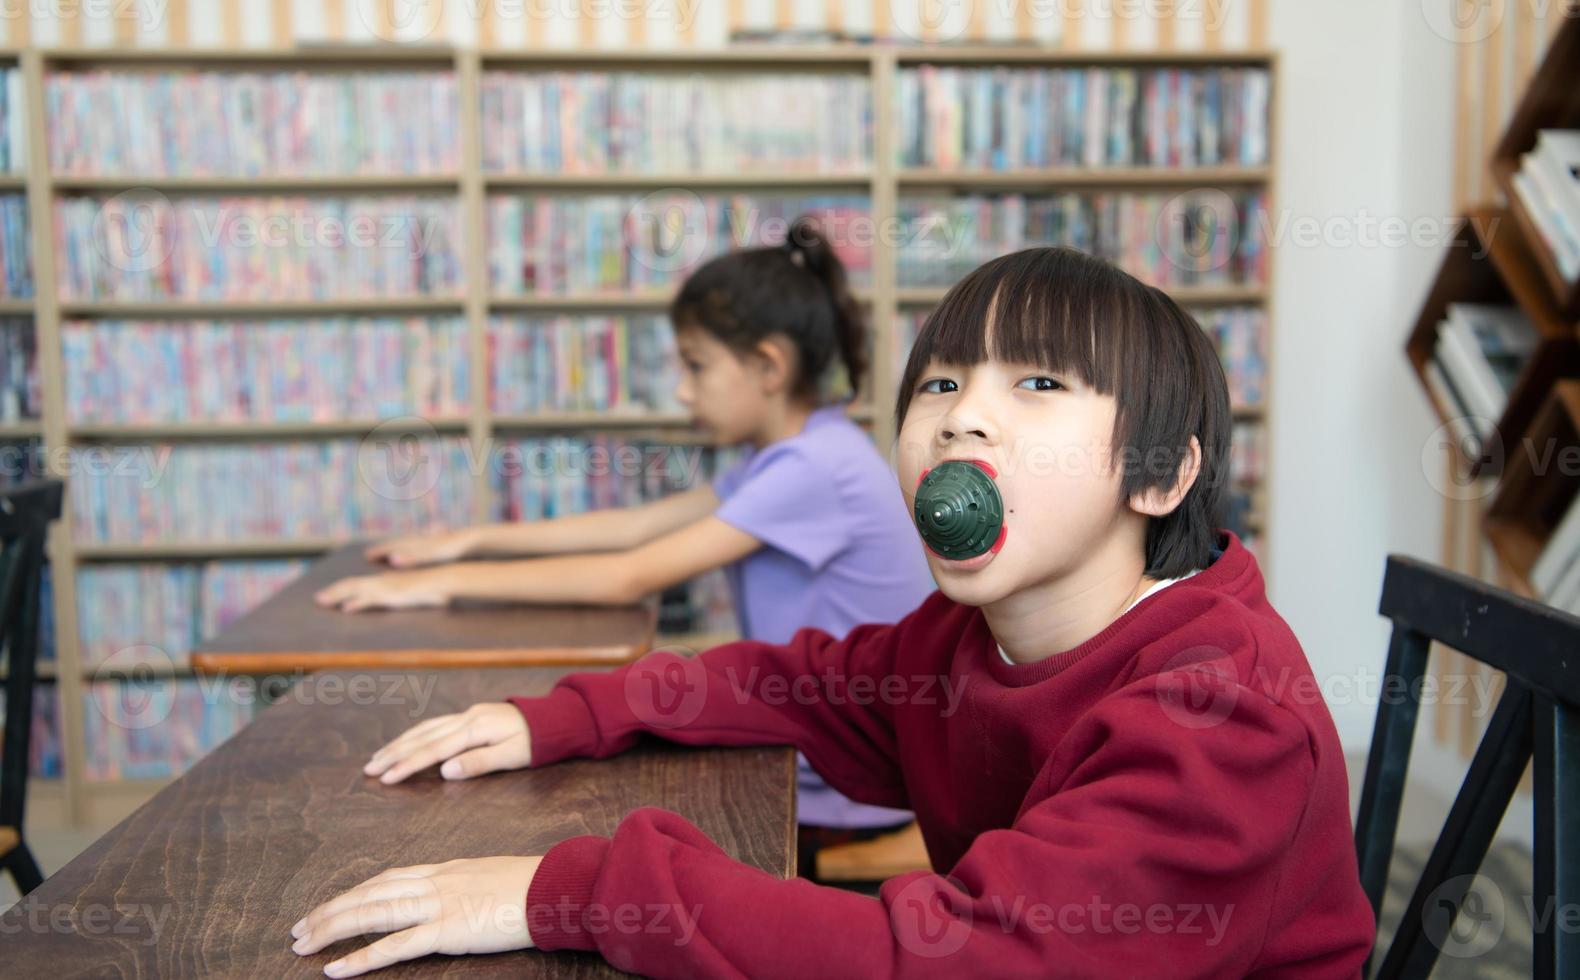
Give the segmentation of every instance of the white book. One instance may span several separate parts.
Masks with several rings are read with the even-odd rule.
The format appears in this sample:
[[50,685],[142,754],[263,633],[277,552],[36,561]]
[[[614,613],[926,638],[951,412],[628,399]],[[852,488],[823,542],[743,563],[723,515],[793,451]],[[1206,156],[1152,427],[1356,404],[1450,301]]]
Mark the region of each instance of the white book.
[[1578,495],[1554,529],[1542,551],[1533,565],[1530,575],[1531,584],[1538,593],[1545,596],[1551,593],[1567,566],[1580,556],[1580,495]]
[[1580,612],[1580,560],[1572,560],[1548,593],[1538,593],[1548,605],[1571,612]]
[[1580,130],[1551,130],[1541,130],[1533,153],[1538,171],[1545,178],[1548,191],[1573,236],[1580,238]]
[[1456,444],[1466,456],[1475,459],[1481,455],[1482,436],[1468,425],[1467,418],[1471,414],[1464,406],[1438,361],[1434,358],[1426,363],[1424,373],[1427,384],[1449,416],[1447,423]]
[[1523,171],[1513,174],[1512,181],[1514,189],[1537,228],[1545,244],[1553,254],[1565,279],[1572,282],[1580,277],[1580,250],[1575,250],[1553,224],[1551,208],[1530,176]]
[[1509,396],[1541,340],[1533,323],[1519,308],[1510,305],[1455,303],[1448,306],[1448,332],[1465,352],[1472,375],[1471,382],[1493,412],[1493,418],[1501,417]]
[[1474,340],[1465,340],[1462,329],[1456,329],[1453,318],[1440,321],[1435,356],[1468,412],[1474,418],[1476,431],[1483,437],[1501,415],[1500,401],[1496,388],[1484,385],[1477,369]]

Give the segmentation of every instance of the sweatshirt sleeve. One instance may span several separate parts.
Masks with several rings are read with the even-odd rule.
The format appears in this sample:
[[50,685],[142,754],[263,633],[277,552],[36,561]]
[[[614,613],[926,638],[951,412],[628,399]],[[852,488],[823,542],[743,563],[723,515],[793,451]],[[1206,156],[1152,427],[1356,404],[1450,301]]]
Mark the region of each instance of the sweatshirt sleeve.
[[[1304,820],[1315,771],[1304,726],[1287,710],[1229,680],[1236,706],[1220,723],[1194,730],[1167,716],[1167,693],[1154,677],[1130,685],[1096,705],[1071,733],[1076,764],[1067,777],[1025,806],[1010,827],[982,832],[948,875],[917,871],[885,881],[877,899],[796,879],[785,881],[732,860],[694,826],[675,814],[647,807],[632,813],[610,838],[572,837],[549,850],[529,889],[526,915],[534,941],[542,949],[596,950],[617,968],[658,977],[797,977],[827,973],[869,977],[1046,976],[1091,977],[1132,976],[1215,977],[1246,974],[1262,948],[1274,892],[1313,885],[1278,880],[1279,859]],[[1346,928],[1359,938],[1348,959],[1303,963],[1301,977],[1354,978],[1369,946],[1368,923],[1313,921],[1311,929]]]
[[838,641],[822,630],[803,628],[784,646],[746,640],[724,645],[691,657],[659,650],[615,671],[567,675],[543,698],[508,698],[524,715],[530,732],[533,767],[573,757],[604,758],[629,749],[644,733],[682,744],[727,746],[794,745],[833,787],[858,802],[895,807],[906,807],[890,700],[881,696],[881,680],[889,676],[914,612],[896,625],[859,625]]

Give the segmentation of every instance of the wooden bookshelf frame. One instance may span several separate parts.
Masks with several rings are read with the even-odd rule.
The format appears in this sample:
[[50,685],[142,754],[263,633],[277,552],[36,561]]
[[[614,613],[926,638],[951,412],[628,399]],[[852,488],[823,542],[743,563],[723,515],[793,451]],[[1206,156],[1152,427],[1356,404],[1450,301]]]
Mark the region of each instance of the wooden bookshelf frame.
[[[535,432],[617,431],[706,443],[679,413],[555,413],[495,416],[487,400],[486,330],[490,315],[514,311],[662,311],[669,294],[503,295],[492,292],[487,278],[485,208],[490,192],[646,191],[660,188],[866,191],[875,222],[896,215],[901,194],[910,190],[1031,191],[1261,187],[1273,208],[1281,88],[1278,54],[1266,49],[1189,52],[1093,52],[1031,47],[746,46],[703,50],[539,50],[330,45],[291,49],[0,49],[0,61],[20,64],[28,106],[28,165],[25,175],[0,175],[0,190],[26,193],[34,248],[35,300],[0,300],[0,314],[33,315],[39,349],[43,418],[0,428],[0,437],[41,439],[54,472],[65,477],[62,450],[77,445],[157,441],[309,439],[361,435],[382,424],[380,419],[260,423],[72,424],[66,420],[59,331],[65,318],[142,318],[308,317],[366,313],[449,313],[465,317],[471,344],[472,400],[466,417],[430,421],[439,433],[464,435],[479,454],[498,437]],[[454,174],[291,176],[252,178],[53,174],[45,130],[44,80],[51,71],[97,67],[347,71],[392,67],[454,71],[459,102],[460,171]],[[297,301],[84,301],[59,298],[52,214],[60,197],[116,193],[143,187],[167,193],[408,193],[456,195],[465,250],[463,289],[455,295]],[[580,174],[493,173],[482,170],[480,91],[483,71],[570,68],[640,71],[852,73],[871,79],[874,118],[872,166],[841,174],[771,171],[721,174]],[[1063,167],[1002,172],[909,170],[896,165],[895,77],[899,70],[925,63],[963,65],[1134,67],[1257,67],[1269,72],[1268,164],[1256,167]],[[124,812],[166,780],[86,781],[83,692],[94,672],[81,669],[77,648],[76,569],[83,564],[315,556],[339,543],[330,539],[84,544],[72,541],[69,509],[49,540],[55,585],[57,662],[47,673],[59,685],[63,780],[37,780],[34,801],[78,823]],[[872,373],[851,415],[868,426],[881,447],[893,445],[895,323],[901,310],[936,303],[944,290],[899,287],[894,249],[881,234],[874,241],[872,283],[858,290],[873,328]],[[1266,313],[1264,404],[1236,409],[1235,419],[1261,424],[1266,472],[1274,465],[1270,439],[1274,336],[1272,262],[1265,284],[1168,290],[1186,307],[1256,305]],[[473,519],[486,520],[495,512],[485,471],[473,487]],[[1258,491],[1254,525],[1266,568],[1266,478]],[[661,636],[660,645],[708,645],[728,636]],[[167,676],[191,676],[179,667]]]

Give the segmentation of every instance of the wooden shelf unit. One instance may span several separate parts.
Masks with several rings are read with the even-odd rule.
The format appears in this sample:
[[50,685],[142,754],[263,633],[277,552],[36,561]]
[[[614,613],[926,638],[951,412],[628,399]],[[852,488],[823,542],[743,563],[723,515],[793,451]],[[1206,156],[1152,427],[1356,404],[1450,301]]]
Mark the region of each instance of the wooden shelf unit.
[[[38,437],[53,462],[73,445],[111,442],[325,438],[363,434],[388,420],[234,423],[88,424],[66,420],[60,334],[62,321],[76,319],[304,318],[367,314],[456,314],[468,324],[472,399],[467,417],[427,422],[438,432],[465,435],[479,453],[492,438],[533,431],[643,431],[698,442],[679,414],[548,413],[527,416],[495,415],[487,400],[486,332],[490,315],[512,311],[663,311],[671,294],[509,295],[493,293],[487,280],[485,202],[491,192],[635,192],[665,188],[866,191],[875,221],[896,214],[900,193],[913,190],[1167,189],[1260,186],[1272,197],[1275,166],[1176,168],[1115,167],[949,173],[896,166],[895,72],[919,64],[1129,67],[1261,67],[1273,76],[1268,146],[1276,133],[1277,55],[1267,50],[1192,52],[1090,52],[1011,47],[899,49],[850,45],[814,47],[749,46],[701,50],[482,50],[432,46],[370,47],[328,45],[296,49],[50,48],[0,51],[0,59],[21,65],[28,112],[28,169],[24,175],[0,175],[0,188],[27,194],[34,258],[36,300],[0,300],[0,313],[33,315],[40,354],[43,419],[0,429],[0,437]],[[204,176],[52,173],[45,133],[44,81],[50,71],[101,68],[352,72],[371,68],[444,69],[457,75],[461,167],[457,173]],[[58,295],[52,207],[59,198],[140,190],[167,194],[456,194],[466,258],[462,291],[454,295],[298,300],[66,300]],[[841,72],[864,75],[872,81],[874,157],[871,166],[855,172],[823,173],[786,170],[721,174],[631,173],[589,174],[489,173],[482,168],[479,98],[484,70],[558,68],[676,72]],[[65,819],[88,819],[97,800],[164,785],[165,780],[94,782],[84,778],[83,685],[97,674],[80,668],[77,654],[76,569],[80,564],[315,556],[342,542],[330,539],[87,544],[74,541],[68,516],[51,534],[58,663],[49,670],[59,690],[65,777],[44,783],[42,797],[59,800]],[[874,366],[890,365],[899,309],[938,302],[943,289],[900,288],[893,246],[879,236],[874,245],[872,282],[856,291],[870,312]],[[893,440],[894,377],[878,366],[852,412],[883,445]],[[1185,305],[1257,305],[1270,310],[1265,346],[1271,350],[1271,284],[1170,290]],[[480,521],[495,513],[486,475],[478,475],[472,517]],[[1237,418],[1266,424],[1265,407],[1237,410]]]
[[[1509,400],[1495,426],[1497,450],[1471,460],[1454,441],[1453,464],[1464,478],[1493,480],[1492,498],[1480,515],[1479,530],[1496,556],[1499,582],[1526,597],[1539,599],[1528,580],[1531,567],[1580,485],[1562,465],[1550,465],[1557,453],[1580,446],[1580,323],[1580,292],[1560,277],[1557,264],[1511,183],[1521,155],[1533,148],[1540,129],[1580,127],[1580,18],[1564,17],[1492,154],[1491,170],[1508,203],[1476,206],[1465,214],[1406,341],[1405,351],[1439,419],[1446,425],[1458,413],[1456,406],[1443,404],[1426,383],[1425,370],[1438,341],[1438,325],[1451,301],[1515,305],[1530,319],[1538,335],[1538,345],[1509,394]],[[1532,458],[1532,452],[1543,453],[1547,464]]]
[[1550,291],[1554,306],[1572,320],[1580,317],[1580,279],[1566,280],[1520,196],[1515,192],[1512,180],[1520,168],[1520,156],[1534,148],[1540,129],[1580,129],[1580,8],[1570,8],[1563,25],[1553,37],[1538,68],[1529,83],[1491,157],[1491,172],[1507,201],[1515,222],[1531,245],[1534,266]]

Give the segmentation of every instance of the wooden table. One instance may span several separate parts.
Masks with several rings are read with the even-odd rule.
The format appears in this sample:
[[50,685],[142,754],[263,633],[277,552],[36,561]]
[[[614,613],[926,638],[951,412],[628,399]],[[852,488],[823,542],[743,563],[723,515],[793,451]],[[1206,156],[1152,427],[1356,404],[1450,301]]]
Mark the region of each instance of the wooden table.
[[[627,813],[640,805],[657,805],[687,816],[734,858],[787,878],[794,862],[794,755],[790,749],[693,749],[655,741],[613,760],[574,762],[450,783],[430,769],[398,785],[385,787],[359,770],[374,750],[418,720],[512,693],[542,693],[567,667],[423,672],[316,673],[81,854],[0,919],[0,974],[21,977],[118,976],[321,977],[325,964],[357,947],[348,940],[307,958],[291,953],[289,929],[309,909],[388,867],[503,854],[538,854],[570,835],[610,833]],[[375,976],[618,976],[596,955],[530,951],[467,957],[434,956],[381,971]]]
[[312,599],[320,589],[344,577],[389,570],[363,558],[364,544],[351,544],[330,553],[300,577],[211,640],[199,644],[190,656],[194,670],[204,673],[272,674],[339,668],[438,668],[467,666],[606,665],[631,661],[651,648],[656,616],[651,608],[461,602],[444,609],[386,610],[350,614],[318,606]]

